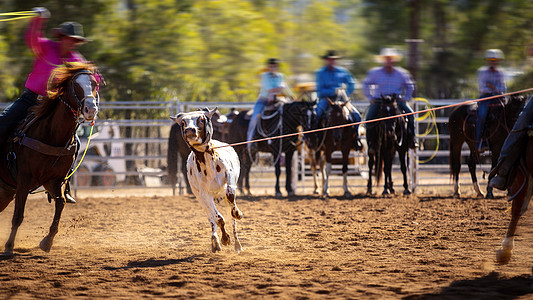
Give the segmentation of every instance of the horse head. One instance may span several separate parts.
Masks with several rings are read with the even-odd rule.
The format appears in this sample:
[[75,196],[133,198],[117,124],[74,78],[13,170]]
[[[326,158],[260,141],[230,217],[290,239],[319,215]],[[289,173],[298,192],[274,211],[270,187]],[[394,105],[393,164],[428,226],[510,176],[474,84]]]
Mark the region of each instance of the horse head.
[[520,113],[525,105],[527,101],[526,97],[522,95],[515,95],[517,94],[509,96],[508,98],[505,107],[505,121],[508,126],[509,127],[513,127],[512,126],[516,121]]
[[54,79],[49,87],[48,98],[57,98],[69,108],[77,119],[81,114],[86,121],[94,121],[97,115],[99,102],[97,74],[95,66],[89,63],[67,63],[67,64],[54,70]]

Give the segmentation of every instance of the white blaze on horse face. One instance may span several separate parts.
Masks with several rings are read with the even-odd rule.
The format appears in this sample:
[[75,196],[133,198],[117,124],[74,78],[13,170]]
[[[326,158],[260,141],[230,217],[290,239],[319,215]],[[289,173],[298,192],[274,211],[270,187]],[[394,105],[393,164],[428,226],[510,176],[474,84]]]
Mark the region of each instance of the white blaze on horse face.
[[79,100],[83,103],[82,113],[86,121],[91,121],[95,119],[98,112],[98,105],[96,96],[93,93],[92,77],[88,74],[81,74],[74,79],[78,85],[83,91],[83,98]]

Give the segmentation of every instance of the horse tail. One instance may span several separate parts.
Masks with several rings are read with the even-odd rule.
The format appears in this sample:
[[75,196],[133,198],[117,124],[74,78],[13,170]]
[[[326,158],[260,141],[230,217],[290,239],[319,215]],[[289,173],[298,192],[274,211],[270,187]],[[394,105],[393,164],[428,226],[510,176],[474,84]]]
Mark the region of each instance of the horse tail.
[[178,162],[178,156],[179,148],[178,139],[178,135],[181,134],[179,125],[176,123],[171,126],[171,128],[168,140],[167,165],[167,171],[170,184],[172,188],[173,194],[174,196],[177,182]]

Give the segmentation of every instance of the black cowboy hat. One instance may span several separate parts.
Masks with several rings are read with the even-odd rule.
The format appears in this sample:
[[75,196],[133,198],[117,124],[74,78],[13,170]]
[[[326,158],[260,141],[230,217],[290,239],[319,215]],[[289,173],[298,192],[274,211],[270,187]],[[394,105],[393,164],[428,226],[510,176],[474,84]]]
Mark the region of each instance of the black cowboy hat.
[[278,65],[280,62],[280,60],[276,58],[269,58],[266,63],[267,65],[274,64]]
[[83,29],[82,25],[76,22],[65,22],[59,25],[59,27],[54,29],[54,32],[57,37],[64,36],[70,37],[78,40],[82,42],[86,42],[90,41],[90,40],[83,36]]
[[322,59],[338,59],[342,57],[340,56],[339,56],[335,50],[328,50],[325,55],[321,56]]

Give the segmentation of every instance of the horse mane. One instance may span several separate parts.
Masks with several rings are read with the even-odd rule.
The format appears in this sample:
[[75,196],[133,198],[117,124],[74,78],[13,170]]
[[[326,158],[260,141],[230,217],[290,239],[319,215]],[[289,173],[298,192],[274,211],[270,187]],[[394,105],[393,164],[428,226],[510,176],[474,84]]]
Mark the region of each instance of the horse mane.
[[53,79],[49,81],[47,89],[47,95],[29,110],[33,112],[37,118],[41,117],[50,113],[55,107],[60,96],[68,91],[67,83],[76,73],[83,70],[87,70],[93,73],[96,73],[96,67],[93,63],[75,62],[69,62],[57,68],[52,72],[51,79],[53,76]]

